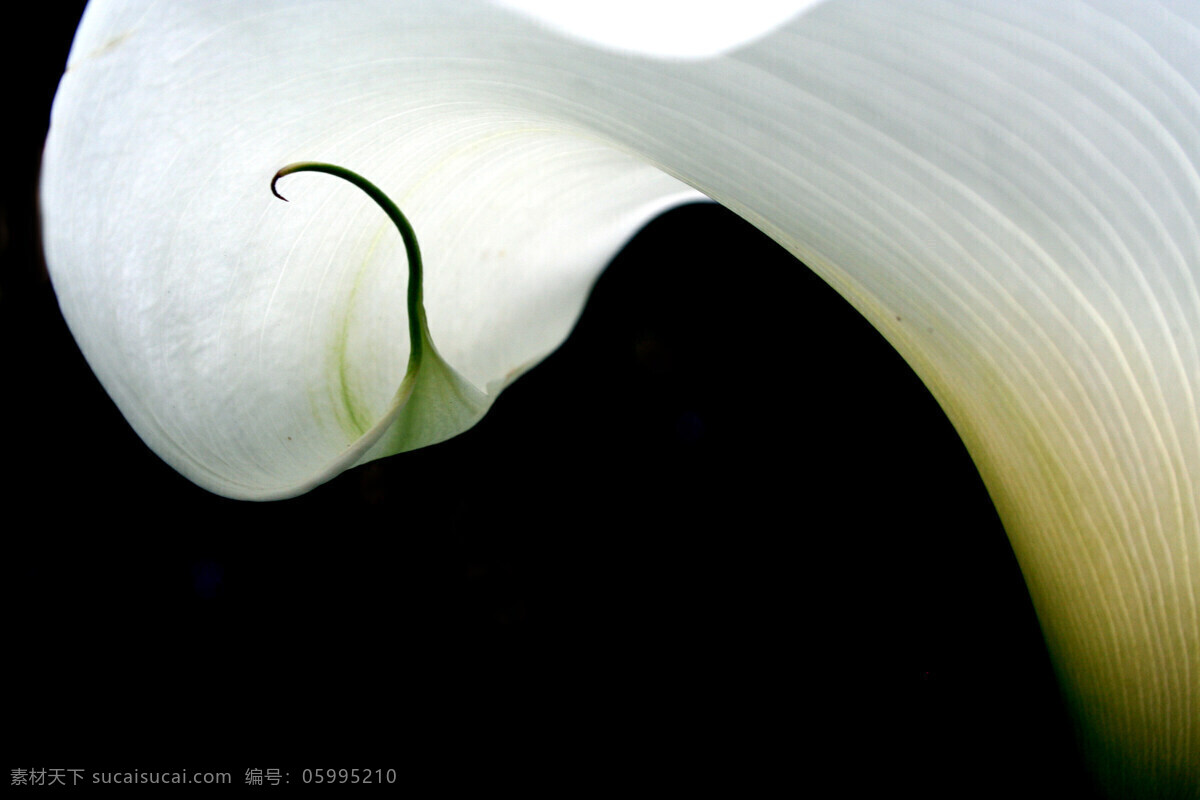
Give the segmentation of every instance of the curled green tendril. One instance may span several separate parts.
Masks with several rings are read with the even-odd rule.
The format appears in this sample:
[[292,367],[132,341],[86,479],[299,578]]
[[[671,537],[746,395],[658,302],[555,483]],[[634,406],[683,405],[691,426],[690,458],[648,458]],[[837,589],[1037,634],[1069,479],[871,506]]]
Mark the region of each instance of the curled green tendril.
[[466,431],[481,418],[490,404],[490,398],[457,372],[440,356],[429,331],[423,301],[422,262],[415,234],[411,225],[394,203],[377,187],[358,174],[339,166],[316,162],[297,162],[281,168],[270,182],[274,196],[287,201],[275,188],[279,178],[293,173],[308,171],[326,173],[347,181],[365,192],[392,220],[404,241],[409,265],[408,308],[410,335],[410,355],[406,372],[395,392],[388,410],[367,430],[357,431],[358,438],[331,468],[331,474],[355,463],[434,444]]
[[408,296],[407,300],[410,332],[410,357],[406,373],[414,374],[419,366],[423,355],[425,334],[427,327],[423,302],[423,272],[421,256],[415,233],[409,221],[394,203],[376,185],[351,170],[331,164],[318,162],[296,162],[283,167],[276,173],[271,182],[271,192],[280,199],[288,202],[275,187],[280,178],[298,172],[320,172],[343,179],[362,190],[385,212],[397,228],[405,244],[409,268]]

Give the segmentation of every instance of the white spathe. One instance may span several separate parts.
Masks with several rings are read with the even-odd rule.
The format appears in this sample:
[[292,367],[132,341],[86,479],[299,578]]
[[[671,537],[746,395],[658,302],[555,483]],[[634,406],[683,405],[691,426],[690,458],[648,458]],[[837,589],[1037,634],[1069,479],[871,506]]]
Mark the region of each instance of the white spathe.
[[496,4],[524,13],[536,22],[594,45],[661,58],[699,58],[715,56],[750,43],[825,0],[743,0],[733,3],[710,0],[557,0],[496,0]]
[[[235,497],[279,497],[300,492],[358,461],[383,426],[407,358],[403,254],[386,218],[354,189],[322,176],[290,176],[283,205],[266,188],[275,169],[299,159],[339,163],[379,184],[410,217],[425,253],[428,325],[445,360],[489,399],[565,337],[599,269],[642,221],[699,190],[759,226],[835,286],[884,333],[927,383],[966,441],[1007,528],[1100,779],[1117,794],[1194,797],[1200,776],[1200,218],[1200,5],[1193,2],[831,2],[713,58],[657,58],[582,44],[570,24],[473,2],[93,3],[81,26],[54,109],[42,185],[47,255],[63,311],[90,364],[135,429],[162,457],[201,486]],[[445,434],[404,433],[410,446]],[[749,274],[746,301],[762,290]]]

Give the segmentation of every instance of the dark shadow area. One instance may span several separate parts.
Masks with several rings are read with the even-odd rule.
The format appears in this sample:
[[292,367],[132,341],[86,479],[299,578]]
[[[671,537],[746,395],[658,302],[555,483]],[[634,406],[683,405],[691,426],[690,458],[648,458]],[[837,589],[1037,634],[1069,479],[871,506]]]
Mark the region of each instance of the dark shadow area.
[[299,499],[273,504],[236,503],[208,494],[179,477],[139,442],[93,377],[69,336],[38,258],[33,192],[49,102],[74,24],[67,19],[36,33],[47,41],[7,66],[10,150],[17,162],[4,179],[0,321],[6,369],[4,604],[8,628],[7,768],[226,770],[242,793],[246,768],[284,768],[297,792],[304,768],[393,768],[402,787],[435,778],[447,794],[469,784],[569,790],[582,785],[756,794],[769,786],[847,797],[914,792],[923,797],[1084,797],[1087,793],[1032,608],[1011,551],[974,467],[935,402],[889,346],[827,286],[746,224],[716,206],[692,206],[663,215],[632,241],[603,275],[570,341],[502,396],[480,426],[448,443],[359,468]]

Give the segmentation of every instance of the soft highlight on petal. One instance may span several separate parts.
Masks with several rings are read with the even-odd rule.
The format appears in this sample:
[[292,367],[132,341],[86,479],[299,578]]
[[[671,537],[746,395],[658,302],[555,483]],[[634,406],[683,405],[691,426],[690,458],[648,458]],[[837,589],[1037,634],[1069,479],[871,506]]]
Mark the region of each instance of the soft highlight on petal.
[[[473,3],[238,5],[220,9],[102,2],[88,10],[55,106],[43,185],[48,258],[65,315],[96,373],[143,439],[200,485],[234,496],[278,496],[308,486],[347,450],[405,433],[374,430],[396,388],[407,355],[401,267],[382,220],[350,190],[306,185],[286,216],[262,188],[277,165],[298,159],[334,161],[371,176],[409,213],[426,253],[429,325],[448,363],[489,398],[565,336],[598,269],[640,221],[698,189],[759,226],[840,290],[896,346],[938,398],[972,453],[1009,533],[1098,777],[1115,796],[1193,797],[1200,782],[1200,352],[1200,13],[1192,3],[1088,2],[825,2],[769,36],[718,57],[689,61],[653,59],[587,47],[516,14]],[[747,272],[744,303],[767,290]]]
[[498,0],[498,4],[526,14],[558,31],[592,44],[645,55],[669,58],[699,58],[715,56],[747,44],[769,33],[792,18],[825,0],[749,0],[737,3],[697,3],[692,0],[610,0],[604,2],[581,0],[565,3],[552,0]]

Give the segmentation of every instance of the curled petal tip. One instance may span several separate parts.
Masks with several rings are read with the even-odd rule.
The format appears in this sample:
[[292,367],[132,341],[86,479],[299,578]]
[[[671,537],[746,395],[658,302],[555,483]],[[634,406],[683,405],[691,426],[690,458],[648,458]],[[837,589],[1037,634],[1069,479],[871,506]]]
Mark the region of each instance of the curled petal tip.
[[274,196],[288,203],[288,200],[279,193],[276,188],[277,181],[286,174],[283,170],[279,170],[272,178],[270,186],[272,192]]

